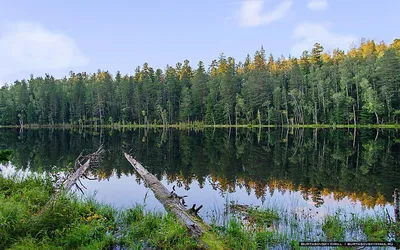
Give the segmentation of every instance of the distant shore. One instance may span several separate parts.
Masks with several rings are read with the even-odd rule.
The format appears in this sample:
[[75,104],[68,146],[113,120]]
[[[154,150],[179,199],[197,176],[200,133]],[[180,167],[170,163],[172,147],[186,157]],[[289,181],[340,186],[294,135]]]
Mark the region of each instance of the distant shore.
[[126,128],[130,129],[141,128],[162,128],[185,129],[221,128],[287,128],[293,128],[324,129],[400,129],[400,124],[356,124],[358,125],[350,124],[298,124],[270,125],[264,124],[260,125],[256,124],[243,124],[239,125],[219,124],[212,125],[214,124],[193,123],[189,124],[185,123],[171,124],[161,125],[163,124],[127,124],[113,123],[115,124],[101,125],[88,125],[66,124],[36,124],[20,126],[21,125],[0,125],[0,128],[20,128],[29,129],[52,128],[60,128],[64,129],[77,128],[100,128],[115,129]]

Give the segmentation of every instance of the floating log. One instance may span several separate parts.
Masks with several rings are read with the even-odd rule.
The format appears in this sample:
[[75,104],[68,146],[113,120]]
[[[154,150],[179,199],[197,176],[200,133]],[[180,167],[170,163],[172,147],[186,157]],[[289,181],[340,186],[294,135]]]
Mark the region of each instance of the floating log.
[[[154,193],[156,198],[161,202],[167,212],[173,213],[180,222],[182,224],[186,226],[193,237],[204,245],[205,248],[220,249],[224,249],[219,241],[218,243],[217,237],[210,231],[210,227],[204,223],[196,216],[198,211],[202,206],[197,209],[193,209],[195,213],[191,213],[191,211],[186,209],[184,205],[180,201],[179,196],[175,195],[173,191],[171,192],[153,175],[146,170],[141,164],[132,157],[126,153],[124,153],[125,157],[130,163],[141,177]],[[194,205],[192,208],[196,207]]]
[[[93,153],[88,155],[82,156],[82,152],[75,161],[74,171],[72,175],[68,177],[68,178],[65,182],[64,180],[63,189],[66,190],[70,190],[74,184],[79,190],[80,188],[77,183],[79,181],[84,188],[84,186],[80,181],[80,179],[83,175],[83,177],[87,178],[85,174],[89,168],[90,167],[97,167],[101,161],[101,157],[104,151],[102,145],[101,145],[96,152]],[[80,162],[85,161],[84,165]]]
[[154,193],[157,199],[162,203],[166,210],[171,212],[185,225],[186,225],[194,237],[197,238],[201,236],[205,230],[193,217],[187,213],[186,209],[171,193],[155,176],[150,173],[137,161],[128,154],[124,153],[125,157],[129,161],[136,171],[142,178]]
[[64,190],[70,190],[74,184],[76,184],[80,177],[82,177],[86,171],[87,171],[90,166],[91,161],[89,158],[85,163],[78,168],[69,178],[65,181],[63,186]]

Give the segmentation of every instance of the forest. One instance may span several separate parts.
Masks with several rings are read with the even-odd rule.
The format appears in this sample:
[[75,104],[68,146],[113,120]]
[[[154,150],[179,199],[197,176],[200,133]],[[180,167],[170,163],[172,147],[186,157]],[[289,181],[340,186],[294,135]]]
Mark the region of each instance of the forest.
[[268,125],[343,124],[347,125],[370,124],[397,124],[400,120],[400,39],[395,39],[392,44],[377,43],[373,40],[362,39],[359,46],[354,45],[347,51],[336,49],[331,53],[325,51],[321,44],[315,43],[311,52],[304,51],[299,58],[281,56],[276,59],[271,55],[267,56],[263,46],[252,57],[248,54],[243,62],[237,62],[235,58],[222,54],[207,67],[201,60],[196,68],[192,68],[188,59],[174,67],[167,65],[166,70],[154,69],[146,62],[131,75],[122,75],[119,71],[114,75],[106,71],[99,70],[94,74],[70,72],[69,76],[59,79],[47,74],[43,77],[30,76],[28,80],[17,80],[13,84],[0,87],[0,125],[7,126],[47,125],[56,126],[69,124],[75,126],[91,126],[117,124],[126,125],[144,125],[157,124],[166,126],[174,124],[198,122],[203,124],[248,125]]

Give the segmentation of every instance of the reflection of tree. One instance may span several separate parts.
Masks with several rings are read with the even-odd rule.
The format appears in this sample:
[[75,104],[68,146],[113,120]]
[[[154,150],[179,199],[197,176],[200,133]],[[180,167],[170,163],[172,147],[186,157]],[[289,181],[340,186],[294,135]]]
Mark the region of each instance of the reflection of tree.
[[[237,187],[243,188],[250,194],[253,190],[257,198],[265,199],[267,190],[271,194],[276,190],[283,193],[287,191],[300,191],[305,199],[311,199],[317,207],[323,204],[323,197],[332,194],[335,201],[347,197],[354,202],[358,200],[367,206],[382,205],[391,199],[391,194],[400,176],[398,168],[400,161],[400,145],[394,141],[398,135],[396,131],[384,131],[375,139],[376,132],[372,130],[356,131],[357,135],[354,141],[353,130],[297,130],[288,131],[283,129],[267,131],[238,130],[236,134],[229,136],[229,130],[216,129],[201,132],[191,131],[159,131],[149,130],[145,133],[139,130],[121,131],[103,131],[102,138],[106,150],[101,168],[94,173],[99,179],[107,179],[111,176],[133,175],[134,171],[124,158],[120,149],[128,151],[159,178],[166,177],[169,182],[177,181],[177,185],[189,189],[194,180],[201,186],[210,183],[222,194],[235,191]],[[20,169],[30,169],[37,172],[67,169],[82,150],[89,151],[98,147],[100,140],[97,132],[90,131],[44,130],[24,130],[23,135],[17,130],[2,130],[0,132],[0,149],[8,148],[14,150],[12,164]],[[262,136],[259,144],[257,136]]]
[[258,199],[263,198],[265,198],[265,195],[267,184],[263,182],[256,182],[254,186],[255,194]]
[[321,189],[319,188],[314,187],[312,188],[311,189],[311,200],[315,203],[315,207],[321,207],[319,206],[323,205],[324,201],[322,197]]

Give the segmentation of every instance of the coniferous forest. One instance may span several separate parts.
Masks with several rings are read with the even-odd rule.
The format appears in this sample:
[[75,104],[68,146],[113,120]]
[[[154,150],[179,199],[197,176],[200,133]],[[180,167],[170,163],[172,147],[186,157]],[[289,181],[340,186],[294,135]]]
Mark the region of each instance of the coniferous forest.
[[123,75],[118,71],[114,76],[106,70],[91,74],[70,72],[68,77],[57,79],[47,73],[44,78],[31,76],[29,80],[18,80],[8,86],[3,86],[0,90],[0,125],[84,125],[135,124],[139,125],[150,124],[170,125],[182,122],[186,123],[196,121],[211,125],[216,124],[236,125],[243,124],[283,125],[288,124],[344,124],[348,125],[369,124],[397,124],[400,120],[400,39],[395,39],[391,45],[363,39],[359,46],[354,46],[347,51],[337,49],[331,53],[325,52],[322,45],[316,42],[311,52],[305,51],[300,58],[267,56],[263,47],[252,56],[248,55],[243,62],[239,62],[234,58],[221,55],[209,65],[199,62],[196,68],[192,68],[188,60],[165,69],[154,69],[146,63],[141,67],[137,67],[133,75]]

